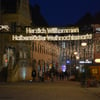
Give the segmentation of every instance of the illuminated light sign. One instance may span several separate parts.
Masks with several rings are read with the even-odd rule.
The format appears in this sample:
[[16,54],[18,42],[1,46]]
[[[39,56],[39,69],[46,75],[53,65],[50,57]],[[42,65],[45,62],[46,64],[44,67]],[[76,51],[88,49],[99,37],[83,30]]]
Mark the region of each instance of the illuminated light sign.
[[[26,41],[37,40],[44,40],[53,41],[66,40],[79,40],[92,39],[92,34],[85,34],[87,35],[73,36],[75,35],[61,36],[57,36],[59,35],[54,36],[46,35],[48,36],[36,35],[27,36],[19,35],[20,36],[16,35],[12,35],[12,40],[22,41]],[[84,38],[83,39],[83,37],[84,37]]]
[[35,34],[42,33],[44,34],[45,33],[49,34],[48,33],[52,34],[57,33],[79,33],[79,28],[78,27],[74,28],[55,28],[57,27],[51,28],[35,28],[33,29],[29,27],[26,27],[26,32],[27,34],[31,33],[32,34],[37,33]]
[[100,63],[100,57],[99,59],[95,59],[96,64],[97,63]]
[[83,63],[91,64],[93,62],[91,61],[79,61],[80,64],[85,64]]
[[9,31],[9,29],[10,29],[8,25],[0,25],[0,31],[5,30],[5,31]]
[[37,40],[46,40],[46,37],[41,36],[39,35],[40,36],[33,35],[35,36],[28,36],[18,35],[20,36],[16,35],[12,35],[12,40],[22,41],[26,41]]
[[96,33],[100,33],[100,28],[96,28]]

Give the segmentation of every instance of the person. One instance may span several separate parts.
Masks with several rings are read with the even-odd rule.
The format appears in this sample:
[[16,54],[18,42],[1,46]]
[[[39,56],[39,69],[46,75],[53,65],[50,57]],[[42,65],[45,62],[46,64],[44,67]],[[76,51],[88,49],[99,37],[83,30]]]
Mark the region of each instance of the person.
[[41,83],[42,79],[42,70],[40,70],[39,73],[39,80]]
[[35,81],[36,75],[36,70],[34,68],[32,71],[32,76],[33,80],[31,81]]
[[53,72],[51,72],[51,81],[53,82],[54,81],[53,79],[54,75],[53,77]]
[[81,86],[84,87],[86,86],[86,79],[84,71],[82,74],[81,72]]

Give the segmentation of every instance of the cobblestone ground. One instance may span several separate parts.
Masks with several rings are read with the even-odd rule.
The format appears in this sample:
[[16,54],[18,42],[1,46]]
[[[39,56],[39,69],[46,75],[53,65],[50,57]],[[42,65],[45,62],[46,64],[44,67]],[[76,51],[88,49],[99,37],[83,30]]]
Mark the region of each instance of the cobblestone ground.
[[31,83],[27,82],[23,83],[4,83],[0,84],[0,100],[76,100],[74,99],[81,100],[100,100],[100,94],[99,96],[100,90],[100,88],[83,88],[79,85],[81,84],[77,82],[67,81],[58,81],[56,82],[35,82]]

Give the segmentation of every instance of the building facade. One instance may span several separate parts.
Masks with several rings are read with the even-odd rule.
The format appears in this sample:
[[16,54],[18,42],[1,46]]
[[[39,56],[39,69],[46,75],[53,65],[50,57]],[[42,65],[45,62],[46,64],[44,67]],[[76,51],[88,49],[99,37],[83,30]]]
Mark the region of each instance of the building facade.
[[0,23],[2,24],[17,25],[30,25],[31,24],[31,20],[29,6],[29,0],[8,0],[10,1],[6,0],[1,0],[1,16],[2,14],[1,18],[1,22]]
[[[1,77],[5,75],[4,74],[2,70],[5,68],[7,69],[8,77],[7,76],[7,81],[20,81],[24,80],[24,81],[28,80],[32,80],[32,76],[31,76],[33,68],[34,70],[35,68],[37,78],[38,80],[38,73],[41,69],[43,73],[51,69],[52,67],[52,66],[56,68],[58,66],[56,66],[59,61],[58,62],[59,54],[59,46],[55,45],[51,42],[45,41],[13,41],[12,39],[12,35],[14,34],[21,35],[19,34],[25,35],[26,33],[25,26],[30,26],[31,24],[31,20],[29,8],[29,1],[27,0],[2,0],[0,1],[1,7],[0,13],[1,13],[0,19],[1,17],[0,28],[0,66],[0,70],[2,74]],[[4,27],[3,29],[4,25],[8,25],[9,29],[7,31]],[[12,4],[13,2],[13,6]],[[2,79],[1,80],[2,82]]]
[[[100,59],[100,25],[98,24],[93,25],[94,27],[94,34],[95,32],[94,37],[94,61],[96,59]],[[100,64],[100,61],[99,62]]]

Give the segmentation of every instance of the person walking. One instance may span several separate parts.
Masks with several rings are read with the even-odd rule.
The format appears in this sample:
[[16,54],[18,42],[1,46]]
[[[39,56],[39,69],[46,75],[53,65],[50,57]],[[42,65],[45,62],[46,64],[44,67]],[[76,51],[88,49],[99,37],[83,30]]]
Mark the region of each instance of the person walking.
[[41,83],[42,79],[42,70],[40,70],[39,73],[39,80]]
[[32,81],[35,81],[36,75],[36,70],[34,68],[32,71],[32,79],[33,77]]

